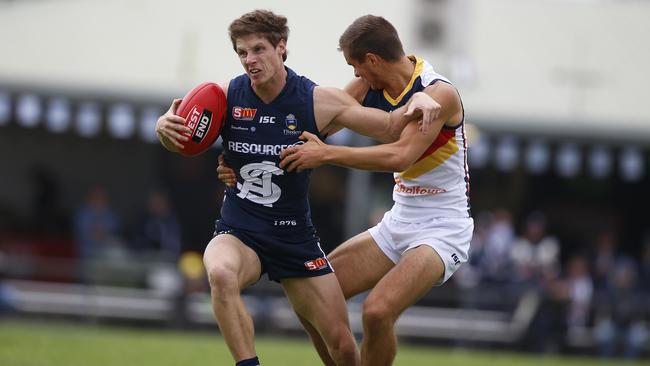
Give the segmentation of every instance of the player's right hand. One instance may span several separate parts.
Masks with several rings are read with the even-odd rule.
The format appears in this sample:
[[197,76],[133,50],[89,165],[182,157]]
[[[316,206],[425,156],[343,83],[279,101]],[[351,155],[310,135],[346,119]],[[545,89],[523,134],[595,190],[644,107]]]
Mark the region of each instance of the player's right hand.
[[427,130],[439,115],[441,110],[441,105],[429,95],[424,92],[416,92],[411,98],[408,103],[406,112],[404,114],[405,117],[414,117],[420,114],[422,119],[419,121],[420,127],[420,131],[424,134],[426,134]]
[[219,180],[223,182],[226,186],[230,187],[234,187],[236,183],[236,176],[234,170],[232,169],[226,164],[222,153],[218,158],[218,163],[217,171]]
[[177,151],[184,148],[183,142],[189,141],[189,136],[191,133],[191,129],[185,126],[185,119],[175,114],[182,99],[174,99],[170,107],[167,112],[158,118],[155,129],[158,138],[163,145],[168,149],[172,151]]

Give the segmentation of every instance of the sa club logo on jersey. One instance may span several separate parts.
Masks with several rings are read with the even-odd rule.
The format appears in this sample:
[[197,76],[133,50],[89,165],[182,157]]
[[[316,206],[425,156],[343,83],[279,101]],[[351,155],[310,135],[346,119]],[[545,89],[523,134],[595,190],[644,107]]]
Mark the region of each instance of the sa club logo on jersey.
[[285,118],[285,124],[286,128],[284,130],[284,135],[295,136],[300,135],[302,131],[295,130],[298,128],[298,121],[294,114],[288,114]]
[[252,108],[247,108],[236,106],[232,108],[232,115],[235,120],[248,121],[252,121],[255,117],[257,110],[258,109]]
[[273,207],[273,205],[280,197],[282,193],[281,188],[272,182],[272,176],[277,175],[283,175],[284,171],[277,167],[275,163],[270,161],[263,161],[259,163],[251,163],[244,166],[240,169],[240,175],[243,179],[243,183],[237,183],[237,187],[240,192],[236,195],[239,197],[267,207]]

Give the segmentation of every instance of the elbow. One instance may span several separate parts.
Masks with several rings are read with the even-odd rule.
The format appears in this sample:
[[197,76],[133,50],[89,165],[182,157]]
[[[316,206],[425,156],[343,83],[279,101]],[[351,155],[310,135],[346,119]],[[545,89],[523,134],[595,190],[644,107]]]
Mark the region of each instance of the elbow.
[[402,154],[398,152],[392,154],[387,161],[389,166],[389,170],[395,172],[400,172],[404,171],[408,169],[412,163]]
[[385,135],[385,141],[389,143],[397,142],[399,139],[401,135],[402,130],[397,128],[394,124],[391,124],[385,132],[384,137]]

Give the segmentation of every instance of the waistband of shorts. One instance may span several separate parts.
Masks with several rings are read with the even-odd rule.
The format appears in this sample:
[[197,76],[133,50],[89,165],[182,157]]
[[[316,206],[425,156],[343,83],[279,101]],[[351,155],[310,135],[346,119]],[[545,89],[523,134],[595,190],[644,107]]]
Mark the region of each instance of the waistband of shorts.
[[454,210],[442,210],[438,208],[422,207],[407,205],[396,202],[393,206],[390,211],[392,218],[400,221],[411,222],[419,222],[442,218],[451,219],[467,219],[472,218],[468,215],[460,215]]

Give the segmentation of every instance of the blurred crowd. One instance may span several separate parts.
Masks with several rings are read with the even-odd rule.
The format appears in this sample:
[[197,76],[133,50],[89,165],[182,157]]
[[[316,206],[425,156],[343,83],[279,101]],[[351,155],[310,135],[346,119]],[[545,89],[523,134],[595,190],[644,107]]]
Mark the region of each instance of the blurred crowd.
[[176,260],[181,252],[181,227],[167,195],[163,191],[155,190],[148,193],[146,208],[141,209],[137,219],[127,228],[122,227],[123,223],[119,216],[112,208],[107,194],[104,188],[100,186],[95,186],[90,189],[83,204],[78,208],[74,216],[74,234],[77,253],[81,258],[86,258],[121,255],[126,252],[147,253],[162,259]]
[[77,208],[73,218],[73,230],[77,269],[77,278],[83,283],[99,283],[106,282],[135,285],[141,285],[143,281],[152,281],[147,276],[152,265],[168,264],[168,268],[174,268],[183,251],[181,229],[181,225],[166,193],[161,190],[153,190],[147,193],[146,205],[142,208],[133,208],[137,213],[133,222],[125,223],[121,217],[111,206],[108,194],[102,186],[94,186],[89,189],[82,204]]
[[[630,246],[639,252],[631,252],[620,244],[616,231],[606,228],[594,233],[580,233],[581,237],[593,235],[593,241],[583,247],[572,247],[570,243],[562,243],[550,230],[546,215],[540,211],[529,212],[525,217],[517,218],[507,208],[475,213],[475,231],[469,259],[444,287],[453,289],[457,304],[465,309],[488,308],[514,313],[515,306],[526,294],[535,293],[539,305],[520,347],[539,352],[562,352],[573,346],[597,350],[604,357],[638,358],[650,353],[650,232],[645,237],[643,242]],[[171,292],[207,292],[199,250],[183,245],[182,224],[167,192],[158,188],[147,192],[144,206],[134,204],[132,217],[126,221],[113,206],[105,187],[97,185],[89,188],[77,206],[70,220],[72,254],[70,260],[74,265],[72,279],[82,283],[153,288]],[[314,221],[325,246],[330,250],[343,239],[340,205],[331,204],[344,199],[331,181],[323,178],[314,183]],[[10,267],[7,257],[0,254],[0,313],[7,308],[11,296],[10,289],[2,285],[3,267]],[[385,206],[371,212],[370,224],[380,218]],[[46,214],[48,205],[46,201],[45,208],[36,211]],[[53,271],[62,271],[56,264],[52,264]],[[45,223],[52,218],[38,216]],[[332,179],[344,179],[329,173]],[[440,294],[436,289],[430,295]],[[46,271],[42,265],[38,270]]]
[[[474,295],[466,298],[464,306],[473,307],[486,288],[500,288],[502,299],[519,298],[526,292],[534,291],[540,300],[540,305],[529,330],[525,344],[534,351],[547,352],[557,352],[572,344],[579,345],[587,340],[596,345],[601,356],[607,357],[620,356],[635,358],[642,356],[650,341],[650,232],[638,247],[643,249],[638,253],[628,253],[621,250],[616,233],[605,228],[594,234],[593,245],[583,248],[572,248],[559,242],[555,236],[548,232],[547,219],[543,213],[537,211],[529,213],[520,230],[515,227],[512,213],[502,208],[492,211],[482,212],[475,216],[475,231],[468,263],[462,267],[454,278],[456,286]],[[503,301],[504,307],[509,301]]]

